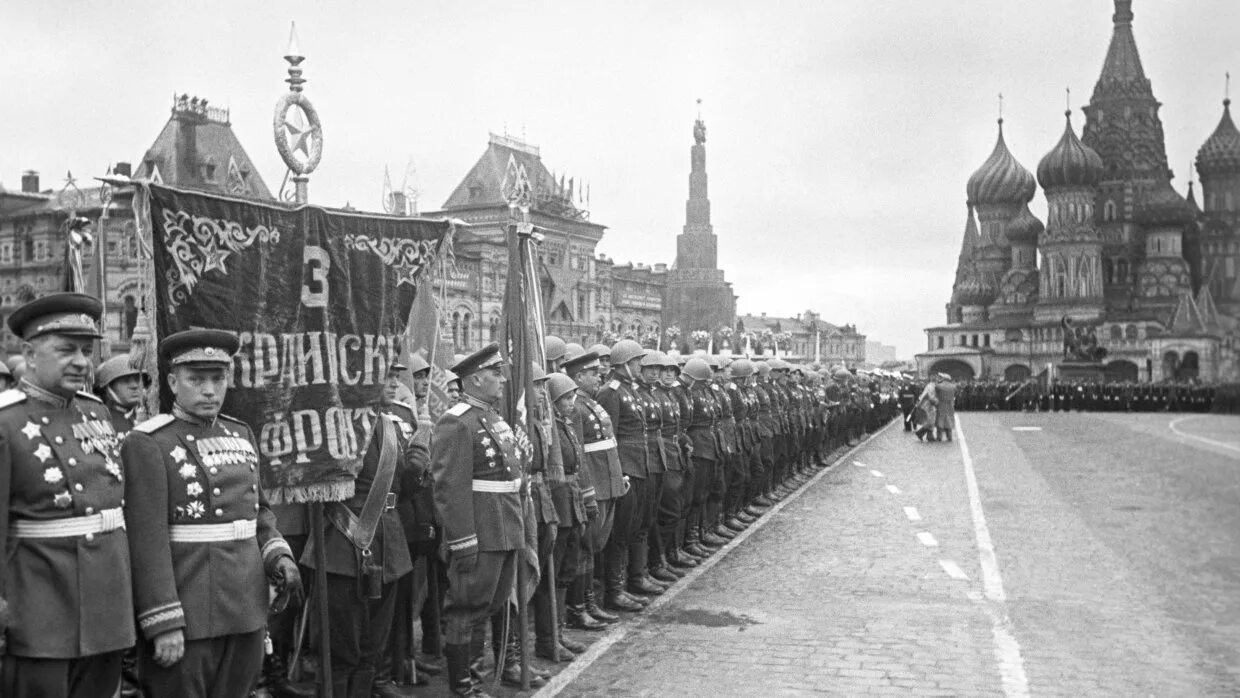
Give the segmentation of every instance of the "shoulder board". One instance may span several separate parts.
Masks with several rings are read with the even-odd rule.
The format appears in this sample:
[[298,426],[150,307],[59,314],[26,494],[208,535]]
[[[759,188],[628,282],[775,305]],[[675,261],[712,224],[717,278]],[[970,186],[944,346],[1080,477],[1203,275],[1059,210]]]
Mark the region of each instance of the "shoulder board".
[[460,402],[447,410],[445,413],[458,417],[462,416],[471,409],[471,405],[466,402]]
[[175,418],[169,414],[159,414],[133,427],[133,431],[138,431],[149,434],[153,433],[159,429],[173,422]]
[[24,402],[27,398],[26,393],[16,388],[12,388],[0,392],[0,410]]
[[613,390],[618,390],[621,384],[618,379],[612,379],[607,385],[607,387]]
[[234,417],[222,413],[218,415],[219,420],[220,419],[238,424],[244,425],[248,427],[249,424],[238,418]]
[[103,400],[94,394],[90,392],[86,391],[78,391],[75,396],[84,399],[103,404]]
[[729,382],[728,384],[728,388],[734,390],[738,388],[737,384],[733,382]]
[[394,400],[392,404],[400,406],[410,410],[411,411],[416,411],[414,406],[408,403],[402,401],[398,401]]

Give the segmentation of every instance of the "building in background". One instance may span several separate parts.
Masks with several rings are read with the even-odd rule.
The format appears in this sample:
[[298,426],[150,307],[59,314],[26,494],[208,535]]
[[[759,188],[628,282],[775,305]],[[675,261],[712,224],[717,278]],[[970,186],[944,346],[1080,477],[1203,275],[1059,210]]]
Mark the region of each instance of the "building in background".
[[737,320],[735,332],[725,339],[726,348],[737,354],[749,353],[758,356],[774,356],[796,362],[817,363],[825,367],[843,365],[849,368],[859,367],[866,362],[866,336],[858,333],[854,325],[836,325],[822,320],[818,313],[806,311],[797,317],[783,317],[769,316],[765,313],[758,315],[742,315]]
[[886,345],[877,341],[866,341],[865,346],[865,359],[866,363],[876,366],[880,366],[885,363],[892,363],[897,361],[896,354],[896,347],[892,345]]
[[[1133,33],[1131,0],[1116,0],[1111,41],[1078,138],[1069,113],[1062,139],[1040,160],[1036,177],[1017,162],[1004,143],[1001,118],[995,150],[967,182],[967,219],[945,324],[927,328],[927,351],[916,357],[920,373],[947,372],[959,378],[1023,379],[1047,371],[1088,369],[1109,380],[1235,380],[1239,378],[1240,288],[1236,274],[1240,212],[1240,139],[1225,99],[1221,123],[1199,151],[1196,162],[1207,206],[1199,208],[1190,182],[1186,198],[1172,187],[1158,103],[1145,76]],[[1048,221],[1040,222],[1027,208],[1041,183],[1048,205]],[[1079,358],[1083,346],[1090,360]]]

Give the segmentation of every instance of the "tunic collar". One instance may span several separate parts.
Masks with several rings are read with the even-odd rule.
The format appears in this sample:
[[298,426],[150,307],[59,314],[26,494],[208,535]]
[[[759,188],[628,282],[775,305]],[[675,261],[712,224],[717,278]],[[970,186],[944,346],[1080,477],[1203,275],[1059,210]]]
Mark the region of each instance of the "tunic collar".
[[180,420],[194,425],[212,427],[217,423],[218,416],[208,421],[187,412],[178,405],[174,404],[172,411],[173,416]]
[[73,395],[67,398],[39,387],[22,377],[19,385],[20,389],[30,397],[34,399],[59,409],[64,409],[70,406],[73,401]]

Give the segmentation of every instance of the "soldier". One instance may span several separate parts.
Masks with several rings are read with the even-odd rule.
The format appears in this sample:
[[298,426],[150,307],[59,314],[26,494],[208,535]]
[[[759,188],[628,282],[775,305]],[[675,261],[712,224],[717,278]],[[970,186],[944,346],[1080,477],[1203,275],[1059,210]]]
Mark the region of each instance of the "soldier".
[[0,362],[0,391],[8,390],[16,384],[16,380],[6,362]]
[[122,510],[125,478],[118,459],[117,438],[103,404],[87,391],[94,342],[101,336],[96,325],[103,309],[99,301],[83,294],[56,293],[28,302],[9,315],[7,325],[20,338],[27,369],[16,387],[0,394],[0,559],[0,695],[61,698],[109,695],[119,687],[122,651],[135,643],[129,550]]
[[145,393],[144,375],[141,370],[131,366],[128,355],[119,355],[102,362],[95,372],[95,394],[109,407],[109,417],[119,437],[123,438],[133,426]]
[[770,368],[767,362],[761,361],[754,368],[751,388],[758,403],[758,429],[759,443],[758,456],[761,463],[761,478],[757,488],[758,494],[754,501],[754,505],[764,511],[774,504],[771,494],[773,487],[776,431],[778,427],[778,420],[775,412],[768,379]]
[[661,594],[664,588],[641,574],[646,561],[649,530],[643,525],[653,504],[649,478],[650,471],[645,408],[635,385],[640,381],[641,361],[647,352],[634,340],[620,340],[611,349],[612,365],[611,379],[598,392],[597,401],[609,416],[615,432],[622,471],[628,480],[630,489],[617,503],[612,534],[605,551],[605,603],[610,609],[627,610],[640,596]]
[[682,526],[685,510],[687,464],[692,455],[693,447],[685,431],[686,410],[692,409],[678,379],[679,365],[675,359],[660,352],[659,379],[652,392],[659,403],[662,418],[661,439],[667,470],[664,474],[663,489],[658,503],[656,516],[657,544],[651,547],[652,576],[662,582],[681,577],[697,563],[681,553]]
[[664,403],[654,391],[660,384],[660,377],[665,357],[661,351],[649,351],[641,360],[640,380],[635,384],[645,417],[645,429],[648,458],[648,474],[650,503],[642,524],[647,533],[645,556],[630,560],[629,576],[631,586],[635,577],[648,579],[654,585],[665,589],[680,578],[668,569],[661,553],[662,544],[661,531],[658,525],[658,513],[662,500],[664,479],[670,463],[669,449],[664,442],[663,434],[664,424],[672,421],[672,415],[666,412]]
[[744,436],[745,446],[743,454],[748,475],[745,487],[740,496],[735,516],[748,525],[768,509],[758,502],[768,476],[762,457],[762,443],[761,404],[756,390],[752,384],[754,369],[753,363],[747,359],[738,359],[730,365],[731,376],[736,388],[737,400],[744,404],[745,421],[741,426]]
[[301,579],[290,548],[281,536],[259,487],[258,450],[249,425],[220,414],[239,342],[234,334],[215,330],[190,330],[169,335],[160,344],[160,360],[168,367],[167,382],[175,401],[171,413],[160,414],[134,427],[121,448],[127,472],[125,509],[134,577],[134,597],[139,628],[148,643],[139,651],[139,673],[148,696],[243,696],[254,686],[263,662],[269,579],[278,580],[277,608],[301,596]]
[[611,348],[604,344],[594,344],[586,350],[595,354],[598,358],[600,364],[599,373],[601,379],[605,382],[610,379],[611,363]]
[[[576,409],[584,456],[583,470],[587,472],[599,514],[589,520],[583,539],[583,557],[578,576],[569,591],[567,606],[569,627],[586,630],[593,630],[598,623],[611,624],[620,618],[600,608],[596,600],[593,585],[595,570],[604,568],[600,558],[613,529],[616,502],[627,492],[610,417],[594,399],[600,385],[601,366],[595,351],[591,350],[578,355],[568,354],[563,370],[577,385]],[[641,611],[641,603],[620,598],[620,610]]]
[[721,410],[711,384],[713,379],[710,366],[703,358],[695,356],[686,361],[679,379],[686,387],[691,403],[691,418],[687,426],[687,434],[693,446],[690,497],[688,504],[684,550],[690,555],[703,560],[728,542],[713,534],[707,526],[706,510],[710,491],[722,485],[715,483],[721,476],[719,435],[715,425]]
[[746,362],[739,367],[745,378],[752,372],[752,366],[746,359],[730,362],[724,370],[724,379],[721,386],[731,406],[735,427],[736,452],[723,503],[723,514],[726,527],[735,533],[743,530],[757,518],[743,511],[754,471],[751,461],[753,446],[750,411],[751,407],[747,394],[742,388],[734,372],[741,360]]
[[[547,388],[553,408],[564,472],[563,481],[552,484],[552,495],[559,520],[554,552],[555,588],[559,622],[565,625],[567,613],[567,595],[580,570],[583,551],[582,538],[589,521],[598,516],[598,507],[586,464],[576,403],[577,384],[563,372],[550,375]],[[579,608],[576,614],[577,622],[575,627],[591,630],[601,630],[607,626],[596,621],[591,624],[583,623],[584,608]]]
[[444,609],[448,677],[452,696],[480,695],[469,674],[471,661],[483,652],[480,640],[486,619],[507,609],[507,599],[513,591],[519,558],[527,548],[536,547],[525,527],[525,494],[522,489],[522,457],[513,428],[495,411],[506,381],[498,344],[490,344],[458,362],[452,369],[462,382],[463,400],[445,412],[436,424],[430,445],[435,505],[444,529],[444,544],[447,550],[449,587]]
[[705,358],[712,370],[710,388],[720,409],[716,421],[716,427],[719,443],[719,474],[712,480],[703,514],[703,533],[707,531],[726,542],[736,536],[745,527],[735,520],[730,526],[726,508],[730,486],[744,476],[738,466],[739,452],[737,424],[731,399],[724,387],[728,381],[723,365],[718,356],[707,353]]

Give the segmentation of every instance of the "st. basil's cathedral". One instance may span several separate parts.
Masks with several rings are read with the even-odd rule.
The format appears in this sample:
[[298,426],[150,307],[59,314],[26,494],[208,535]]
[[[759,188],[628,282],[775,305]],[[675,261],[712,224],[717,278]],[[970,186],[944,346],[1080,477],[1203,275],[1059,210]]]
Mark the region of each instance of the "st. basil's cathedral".
[[[928,350],[916,357],[920,373],[945,372],[955,377],[1017,381],[1045,373],[1050,377],[1140,381],[1235,381],[1240,376],[1240,137],[1225,98],[1220,123],[1197,152],[1195,166],[1201,182],[1202,207],[1190,183],[1185,197],[1172,187],[1158,103],[1143,69],[1133,33],[1132,0],[1115,0],[1113,36],[1078,138],[1069,110],[1062,138],[1038,163],[1035,176],[1015,159],[1004,141],[1002,118],[994,151],[966,183],[968,214],[950,300],[946,306],[946,324],[927,328]],[[1040,184],[1047,201],[1047,220],[1044,224],[1028,209]]]

